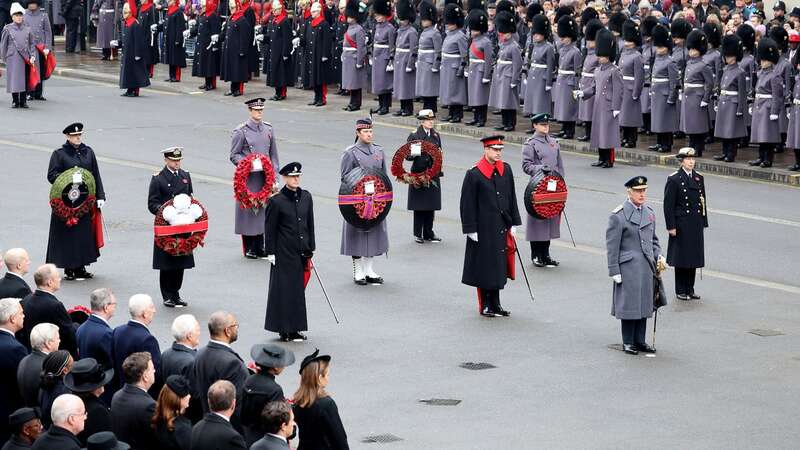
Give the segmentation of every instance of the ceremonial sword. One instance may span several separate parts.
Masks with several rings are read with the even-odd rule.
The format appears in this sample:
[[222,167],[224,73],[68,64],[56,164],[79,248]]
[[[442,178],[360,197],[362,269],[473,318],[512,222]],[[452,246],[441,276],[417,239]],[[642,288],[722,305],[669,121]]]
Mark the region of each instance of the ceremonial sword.
[[514,250],[517,254],[524,277],[529,293],[532,302],[534,302],[534,295],[531,288],[527,274],[524,267],[524,263],[521,257],[516,240],[515,236],[512,235],[512,239],[514,243]]
[[334,317],[337,324],[340,324],[340,322],[332,304],[327,293],[323,283],[319,275],[315,265],[310,259],[309,262],[312,269],[318,281],[323,292],[325,298]]
[[577,248],[574,238],[565,210],[562,210],[562,214],[564,215],[566,225],[567,225],[570,236],[574,247]]

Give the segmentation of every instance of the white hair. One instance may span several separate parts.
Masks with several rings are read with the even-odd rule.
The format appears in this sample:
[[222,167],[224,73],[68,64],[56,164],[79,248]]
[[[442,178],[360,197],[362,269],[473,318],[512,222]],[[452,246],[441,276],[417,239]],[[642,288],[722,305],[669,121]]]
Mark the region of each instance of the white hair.
[[60,425],[66,424],[70,416],[79,414],[83,403],[81,399],[77,396],[72,394],[62,394],[56,398],[51,407],[51,419],[54,425]]
[[30,341],[32,348],[41,351],[47,343],[59,338],[59,327],[51,323],[40,323],[33,327],[30,336]]
[[100,288],[93,291],[90,295],[90,300],[91,310],[97,312],[102,312],[105,306],[111,303],[113,299],[113,294],[110,288]]
[[11,317],[18,313],[18,312],[21,307],[20,303],[21,299],[17,298],[4,298],[0,300],[0,324],[4,324],[8,323],[11,319]]
[[171,330],[173,338],[177,341],[182,341],[186,339],[188,335],[194,331],[196,327],[199,327],[199,323],[193,314],[184,314],[175,318],[172,324]]
[[145,294],[136,294],[129,298],[128,306],[130,315],[133,318],[138,318],[143,316],[146,310],[150,307],[154,305],[152,299],[149,295]]

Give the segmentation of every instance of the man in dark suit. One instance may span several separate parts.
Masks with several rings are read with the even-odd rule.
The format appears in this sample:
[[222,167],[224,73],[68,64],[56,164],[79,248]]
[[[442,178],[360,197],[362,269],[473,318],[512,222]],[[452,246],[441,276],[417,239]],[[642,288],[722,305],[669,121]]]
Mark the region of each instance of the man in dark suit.
[[294,434],[295,430],[294,414],[292,409],[288,402],[282,400],[268,403],[265,407],[262,414],[262,422],[266,430],[264,437],[252,445],[249,450],[286,450],[290,449],[288,439]]
[[23,450],[30,449],[32,445],[42,433],[43,429],[42,423],[40,419],[40,412],[38,408],[25,407],[17,410],[10,415],[8,419],[9,425],[13,433],[11,437],[2,448],[4,450]]
[[[161,356],[161,364],[160,379],[165,380],[171,375],[182,375],[194,386],[192,381],[194,374],[194,364],[201,333],[200,324],[192,314],[183,314],[174,319],[171,330],[175,340],[170,348],[164,351]],[[194,424],[201,419],[203,413],[199,395],[193,391],[188,410],[184,413]]]
[[151,420],[154,414],[156,403],[147,392],[153,385],[155,378],[155,369],[150,354],[146,352],[137,352],[128,356],[124,361],[121,368],[125,384],[121,390],[114,394],[111,406],[111,412],[113,431],[118,439],[129,444],[132,450],[150,450],[156,448],[153,428],[151,426]]
[[231,425],[230,421],[236,407],[236,389],[230,381],[220,380],[211,385],[206,394],[210,411],[206,414],[204,418],[193,427],[191,445],[192,450],[215,450],[246,449],[245,439]]
[[0,302],[0,394],[0,442],[5,442],[10,436],[10,431],[6,417],[22,406],[22,400],[17,383],[16,375],[19,364],[28,353],[24,346],[17,341],[14,334],[22,328],[25,316],[19,300],[14,298],[2,298]]
[[[112,351],[117,382],[116,389],[120,388],[123,383],[123,361],[130,355],[136,352],[147,352],[151,355],[151,359],[157,374],[160,369],[160,349],[157,340],[150,332],[148,328],[154,317],[156,311],[151,297],[145,294],[136,294],[131,297],[128,304],[131,320],[127,323],[114,328],[112,335]],[[151,394],[155,397],[160,389],[159,377],[157,376],[154,382]],[[128,441],[117,433],[118,437],[124,442]]]
[[[241,401],[241,393],[248,374],[246,367],[241,357],[231,348],[231,344],[238,339],[238,321],[234,315],[225,311],[217,311],[211,315],[208,324],[210,335],[210,343],[198,352],[195,362],[194,376],[195,390],[200,395],[204,412],[208,414],[209,410],[207,393],[212,384],[219,380],[231,381],[236,389],[236,399]],[[234,424],[239,427],[238,413],[234,419]]]
[[84,429],[84,425],[86,418],[86,410],[81,399],[73,394],[62,394],[53,403],[51,411],[51,415],[53,423],[48,430],[36,440],[32,447],[33,450],[80,450],[81,448],[77,435]]
[[91,315],[78,329],[76,333],[78,347],[81,358],[93,358],[100,364],[106,368],[114,368],[112,353],[112,329],[109,323],[116,310],[117,301],[111,289],[101,288],[93,291],[90,296]]
[[34,326],[40,323],[51,323],[58,326],[61,341],[60,349],[69,351],[74,359],[78,359],[78,352],[74,324],[62,302],[57,299],[54,294],[61,288],[61,275],[54,264],[46,264],[38,267],[34,274],[34,279],[36,286],[36,291],[23,299],[22,303],[26,318],[23,329],[19,331],[17,338],[27,349],[31,350],[30,333]]
[[31,290],[27,283],[22,277],[29,272],[30,260],[28,254],[24,249],[18,248],[8,249],[3,258],[5,264],[7,268],[7,272],[4,277],[0,280],[0,298],[23,298],[30,294]]
[[40,407],[39,397],[41,373],[44,359],[48,354],[58,350],[60,343],[58,326],[48,323],[42,323],[35,326],[32,331],[30,336],[32,348],[32,352],[23,358],[19,365],[16,373],[17,381],[25,406],[32,407]]

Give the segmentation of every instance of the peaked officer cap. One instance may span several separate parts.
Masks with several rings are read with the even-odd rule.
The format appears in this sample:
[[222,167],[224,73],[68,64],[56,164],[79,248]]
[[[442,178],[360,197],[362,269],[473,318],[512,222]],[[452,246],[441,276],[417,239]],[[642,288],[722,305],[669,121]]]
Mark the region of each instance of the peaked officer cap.
[[79,122],[75,122],[67,126],[63,129],[62,133],[66,135],[78,135],[82,134],[84,126],[83,124]]
[[687,157],[695,157],[696,155],[695,149],[691,147],[684,147],[679,150],[675,157],[681,160]]
[[624,185],[626,188],[633,189],[647,189],[647,178],[644,176],[637,176],[627,181]]
[[266,100],[265,98],[255,98],[244,102],[246,106],[250,109],[257,110],[263,110]]
[[302,175],[302,165],[298,162],[291,162],[280,169],[279,174],[285,176],[298,176]]
[[545,123],[549,123],[549,122],[551,118],[549,114],[545,113],[537,113],[539,114],[534,114],[531,118],[531,122],[534,124]]
[[169,147],[165,149],[161,150],[161,152],[164,156],[167,159],[175,161],[180,161],[183,157],[182,155],[183,147],[179,147]]

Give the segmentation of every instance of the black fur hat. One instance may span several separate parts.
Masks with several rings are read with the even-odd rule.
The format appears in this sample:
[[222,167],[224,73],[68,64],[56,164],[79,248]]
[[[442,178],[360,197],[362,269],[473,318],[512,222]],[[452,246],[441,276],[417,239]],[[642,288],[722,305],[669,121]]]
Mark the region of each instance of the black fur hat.
[[622,37],[624,41],[633,42],[637,46],[641,45],[641,34],[638,25],[633,20],[627,19],[622,27]]
[[692,30],[692,25],[684,19],[678,18],[673,21],[671,25],[671,33],[673,38],[686,39]]
[[762,38],[759,42],[757,50],[757,55],[759,60],[765,60],[770,61],[776,65],[780,58],[780,52],[779,48],[777,44],[773,39],[769,38]]
[[574,14],[574,10],[572,6],[560,6],[560,7],[556,9],[554,20],[555,21],[553,22],[557,24],[561,17],[566,16],[571,16]]
[[686,39],[685,45],[687,50],[695,49],[699,51],[702,56],[707,52],[708,48],[708,39],[706,35],[700,30],[695,29],[690,32]]
[[604,28],[602,24],[599,19],[591,19],[586,25],[584,31],[585,39],[589,41],[595,41],[596,36],[598,32]]
[[577,40],[578,36],[578,25],[576,21],[573,17],[569,16],[565,16],[560,18],[557,24],[557,33],[559,37],[566,37],[571,38],[573,42]]
[[755,31],[753,27],[749,25],[743,24],[738,27],[736,31],[736,35],[740,37],[744,49],[750,51],[748,52],[753,53],[755,46]]
[[456,4],[451,3],[451,4],[446,5],[443,14],[444,23],[447,25],[452,24],[456,25],[459,28],[463,27],[464,23],[464,14],[462,8]]
[[398,0],[396,4],[396,11],[398,20],[406,20],[410,22],[414,22],[416,18],[416,12],[413,3],[409,0]]
[[461,0],[444,0],[444,4],[445,8],[448,4],[455,4],[457,5],[463,9],[463,5]]
[[538,34],[542,35],[547,39],[550,35],[551,29],[549,20],[542,13],[533,17],[532,21],[531,30],[531,34]]
[[590,7],[587,7],[581,12],[580,17],[581,26],[586,27],[589,22],[593,19],[599,19],[599,15],[595,9]]
[[488,14],[484,10],[480,9],[473,9],[469,11],[466,21],[467,27],[472,31],[478,31],[485,34],[488,30]]
[[721,47],[721,51],[723,58],[730,56],[735,56],[737,61],[741,61],[743,57],[743,53],[744,47],[741,38],[734,34],[732,35],[726,35],[722,40]]
[[653,16],[646,16],[642,21],[640,27],[641,32],[642,36],[647,37],[652,37],[652,32],[655,26],[659,23],[657,18]]
[[498,14],[503,11],[506,11],[514,15],[515,11],[514,3],[508,0],[500,0],[500,1],[496,3],[496,14]]
[[706,36],[708,40],[708,46],[715,48],[719,48],[721,44],[722,34],[721,29],[718,25],[711,23],[706,23],[702,29]]
[[543,9],[541,5],[537,3],[532,3],[527,7],[526,14],[526,21],[530,23],[535,15],[543,14]]
[[430,3],[426,0],[425,0],[420,3],[419,8],[419,12],[420,20],[428,20],[435,24],[437,21],[437,11],[435,7]]
[[471,12],[471,11],[479,9],[485,11],[486,9],[486,1],[484,0],[468,0],[467,5],[468,11]]
[[374,0],[372,5],[372,9],[373,13],[384,16],[388,16],[391,14],[392,8],[391,0]]
[[773,40],[774,40],[781,52],[784,53],[788,51],[789,37],[788,32],[781,26],[775,26],[769,29],[768,36]]
[[506,11],[502,11],[496,15],[495,20],[495,28],[498,33],[512,33],[516,31],[516,15]]
[[672,43],[670,31],[665,25],[659,24],[654,27],[652,31],[652,35],[653,45],[656,47],[665,47],[670,48],[672,47]]
[[622,29],[623,25],[628,18],[628,16],[622,12],[617,12],[612,14],[608,21],[608,28],[613,32],[618,34],[622,34]]
[[615,48],[617,39],[612,32],[606,29],[602,29],[597,32],[595,43],[595,52],[598,57],[603,57],[614,58],[616,54],[616,50]]
[[361,16],[359,9],[359,0],[348,0],[346,4],[345,11],[345,17],[356,18],[354,19],[360,20]]

